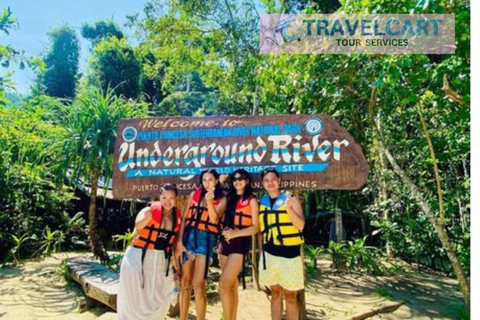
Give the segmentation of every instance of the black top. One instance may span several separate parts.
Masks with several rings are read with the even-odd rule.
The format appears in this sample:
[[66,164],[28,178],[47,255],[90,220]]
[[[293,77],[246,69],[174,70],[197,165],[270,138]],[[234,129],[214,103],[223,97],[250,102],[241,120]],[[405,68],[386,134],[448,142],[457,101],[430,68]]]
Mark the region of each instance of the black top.
[[169,241],[170,237],[168,231],[163,229],[160,229],[156,240],[155,247],[156,250],[165,250],[173,245],[169,243]]

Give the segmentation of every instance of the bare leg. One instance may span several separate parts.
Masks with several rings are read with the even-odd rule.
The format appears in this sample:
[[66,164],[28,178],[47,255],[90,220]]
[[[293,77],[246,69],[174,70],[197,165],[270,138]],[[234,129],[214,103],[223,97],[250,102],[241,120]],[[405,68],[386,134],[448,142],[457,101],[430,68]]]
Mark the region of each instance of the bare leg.
[[230,254],[227,258],[223,268],[219,283],[219,289],[221,293],[221,300],[224,313],[225,317],[225,320],[234,320],[236,316],[234,313],[235,311],[235,296],[233,290],[238,291],[238,287],[235,287],[236,283],[238,286],[238,280],[237,278],[242,266],[243,256],[240,254]]
[[238,309],[238,288],[239,286],[238,277],[239,276],[235,277],[235,283],[232,289],[233,298],[234,302],[233,311],[233,316],[232,320],[236,320],[237,319]]
[[180,307],[180,320],[187,320],[188,316],[189,307],[191,298],[192,284],[193,275],[194,267],[194,261],[190,258],[182,267],[182,277],[181,282],[180,301],[179,300]]
[[284,289],[283,288],[285,298],[286,306],[287,320],[298,320],[299,318],[299,308],[297,300],[297,291],[291,291]]
[[270,287],[272,293],[271,302],[271,310],[272,320],[281,320],[282,316],[282,312],[283,306],[282,302],[283,294],[283,289],[280,285],[275,285]]
[[195,268],[193,277],[193,281],[192,281],[195,294],[195,300],[196,312],[197,320],[205,320],[206,314],[206,307],[207,303],[206,298],[206,288],[204,276],[205,269],[206,257],[202,255],[197,255],[195,259]]

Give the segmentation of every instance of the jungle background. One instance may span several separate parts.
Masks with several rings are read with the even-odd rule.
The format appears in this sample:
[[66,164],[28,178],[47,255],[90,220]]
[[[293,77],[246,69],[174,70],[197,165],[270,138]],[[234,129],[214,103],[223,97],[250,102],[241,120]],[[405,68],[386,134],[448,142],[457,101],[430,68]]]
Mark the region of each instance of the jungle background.
[[[152,0],[145,3],[143,12],[128,17],[126,25],[117,25],[114,20],[86,21],[79,31],[64,23],[49,31],[50,45],[40,57],[25,56],[21,49],[0,43],[0,261],[4,266],[59,251],[93,248],[95,255],[105,261],[111,260],[104,250],[118,246],[111,236],[127,240],[135,214],[144,203],[137,201],[123,202],[110,199],[101,189],[111,178],[113,145],[119,119],[127,117],[326,113],[338,121],[362,147],[370,166],[368,183],[359,191],[311,191],[302,194],[308,223],[317,221],[322,212],[343,210],[360,217],[363,234],[342,243],[316,241],[316,229],[312,227],[307,253],[314,257],[321,252],[328,252],[337,264],[348,268],[379,272],[373,260],[398,258],[420,269],[432,270],[457,279],[465,302],[469,305],[470,251],[470,2],[461,0],[392,0],[328,1],[173,0],[169,1]],[[455,13],[456,55],[259,55],[258,50],[258,13],[335,13]],[[12,81],[12,66],[35,69],[36,79],[28,94],[18,94]],[[0,9],[0,33],[7,38],[19,25],[14,12],[5,7]],[[83,72],[79,71],[80,36],[89,41],[88,68]]]

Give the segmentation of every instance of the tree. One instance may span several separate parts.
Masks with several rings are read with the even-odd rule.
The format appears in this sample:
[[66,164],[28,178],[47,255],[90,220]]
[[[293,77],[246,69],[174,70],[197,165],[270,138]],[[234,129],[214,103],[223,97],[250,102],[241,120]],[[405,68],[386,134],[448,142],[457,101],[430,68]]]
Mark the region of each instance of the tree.
[[137,98],[140,93],[140,86],[141,66],[139,61],[135,55],[133,48],[128,44],[125,38],[120,39],[113,37],[107,40],[102,40],[94,47],[91,58],[90,63],[91,74],[90,78],[93,83],[98,82],[104,91],[107,91],[107,88],[113,88],[114,94],[128,98]]
[[199,75],[204,86],[218,92],[217,99],[230,102],[223,105],[222,111],[232,114],[251,114],[251,104],[255,102],[258,92],[255,74],[258,61],[262,61],[257,52],[257,42],[256,38],[258,17],[254,1],[249,0],[220,2],[208,0],[182,1],[171,1],[167,7],[159,0],[151,0],[145,6],[145,19],[138,21],[134,16],[131,23],[141,30],[138,34],[142,35],[141,43],[137,51],[153,55],[152,63],[143,65],[148,76],[155,76],[157,70],[163,70],[162,90],[166,95],[185,90],[190,91],[196,75]]
[[94,256],[104,261],[108,260],[108,256],[103,247],[97,228],[96,210],[97,200],[97,179],[104,174],[108,183],[111,177],[113,164],[112,155],[117,132],[117,126],[120,119],[138,116],[136,117],[146,116],[146,106],[131,101],[127,101],[121,97],[116,96],[112,90],[108,88],[104,91],[98,88],[88,88],[64,114],[64,125],[69,133],[62,143],[65,157],[61,172],[65,174],[68,169],[72,170],[72,181],[76,181],[80,177],[85,178],[90,186],[89,223],[89,233],[91,246]]
[[[9,99],[6,92],[14,90],[14,84],[11,80],[12,73],[14,72],[9,70],[15,63],[21,71],[24,69],[26,65],[34,69],[42,65],[40,58],[31,58],[23,56],[23,52],[9,45],[5,46],[0,43],[0,66],[5,69],[5,73],[0,73],[0,106],[6,105]],[[17,19],[12,14],[11,8],[3,8],[0,12],[0,33],[2,32],[8,35],[17,27]]]
[[50,96],[65,99],[73,99],[75,95],[77,76],[79,65],[79,53],[80,49],[79,40],[74,29],[67,25],[63,25],[50,31],[48,35],[50,39],[50,46],[44,58],[46,69],[38,74],[39,90]]
[[[259,82],[263,84],[260,99],[267,113],[283,113],[288,110],[304,113],[314,112],[331,114],[347,129],[364,148],[373,176],[363,191],[349,192],[322,191],[313,193],[320,199],[316,203],[319,209],[330,208],[336,201],[348,209],[365,213],[366,218],[374,222],[379,222],[387,242],[396,255],[406,260],[452,272],[456,275],[466,303],[469,304],[469,286],[467,277],[470,267],[469,245],[470,159],[470,125],[469,114],[470,84],[469,27],[470,7],[468,1],[441,1],[433,2],[349,1],[342,4],[340,12],[360,14],[369,13],[454,13],[456,18],[456,54],[432,57],[428,55],[323,55],[275,56],[269,57],[258,74]],[[377,123],[381,122],[382,140],[375,135],[369,122],[368,106],[371,100],[370,94],[375,86],[377,93],[377,108],[373,116]],[[427,124],[431,136],[427,140],[422,118]],[[420,103],[424,104],[419,118]],[[396,150],[388,156],[386,150]],[[439,185],[439,173],[441,177],[441,189]]]
[[112,21],[108,20],[108,21],[101,20],[96,22],[92,24],[82,24],[81,34],[84,38],[91,41],[93,46],[102,40],[109,39],[112,37],[115,37],[120,40],[120,39],[124,38],[124,34],[120,29],[117,24]]

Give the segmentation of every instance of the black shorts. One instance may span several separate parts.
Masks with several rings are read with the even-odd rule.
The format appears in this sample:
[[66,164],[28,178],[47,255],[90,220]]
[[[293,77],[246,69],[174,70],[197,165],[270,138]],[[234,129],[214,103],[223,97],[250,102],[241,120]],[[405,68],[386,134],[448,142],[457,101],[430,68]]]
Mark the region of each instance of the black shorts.
[[218,254],[227,256],[231,254],[239,254],[246,255],[250,251],[251,245],[251,236],[244,237],[240,237],[232,239],[228,242],[221,235],[218,243],[218,251],[217,249]]

